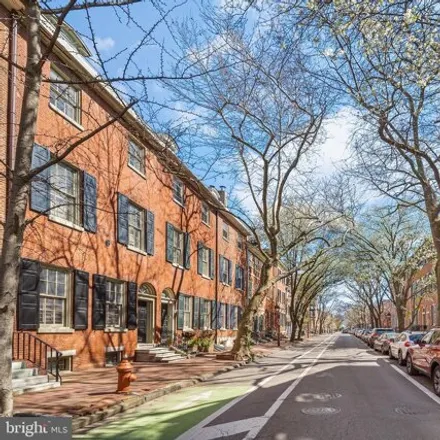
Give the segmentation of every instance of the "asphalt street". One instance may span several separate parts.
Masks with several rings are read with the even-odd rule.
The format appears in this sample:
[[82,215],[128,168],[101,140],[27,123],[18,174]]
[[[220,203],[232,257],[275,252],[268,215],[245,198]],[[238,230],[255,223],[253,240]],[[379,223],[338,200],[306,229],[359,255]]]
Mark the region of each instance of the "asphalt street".
[[140,407],[121,417],[110,420],[80,437],[89,439],[206,440],[221,438],[230,440],[257,439],[294,440],[371,440],[385,439],[390,440],[429,440],[440,439],[440,401],[430,390],[428,381],[420,378],[415,381],[385,357],[376,353],[352,335],[337,334],[330,336],[321,336],[298,348],[278,351],[271,356],[248,366],[219,376],[214,380],[163,398]]

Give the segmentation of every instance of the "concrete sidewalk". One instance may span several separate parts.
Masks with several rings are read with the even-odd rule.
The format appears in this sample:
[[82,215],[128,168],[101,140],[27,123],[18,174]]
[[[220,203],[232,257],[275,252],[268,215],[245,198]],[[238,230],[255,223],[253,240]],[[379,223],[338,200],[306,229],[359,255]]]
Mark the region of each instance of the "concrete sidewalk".
[[[119,394],[115,392],[117,384],[117,375],[116,368],[103,368],[69,373],[63,377],[63,383],[61,387],[43,392],[18,395],[14,400],[14,413],[46,414],[72,416],[74,429],[78,429],[151,400],[169,393],[195,384],[213,377],[217,374],[233,369],[245,364],[245,362],[218,360],[213,354],[200,357],[192,358],[169,364],[151,363],[133,363],[137,381],[133,382],[131,394]],[[276,342],[253,346],[253,351],[258,356],[266,356],[278,348]]]

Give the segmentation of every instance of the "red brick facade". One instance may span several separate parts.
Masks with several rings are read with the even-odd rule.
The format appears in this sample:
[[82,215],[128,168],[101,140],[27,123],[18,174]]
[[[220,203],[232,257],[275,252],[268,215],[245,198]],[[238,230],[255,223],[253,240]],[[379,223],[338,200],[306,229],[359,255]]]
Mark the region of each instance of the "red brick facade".
[[[167,161],[178,163],[172,152],[166,149],[160,139],[130,114],[79,146],[63,161],[81,183],[85,174],[96,180],[96,232],[88,232],[83,220],[71,225],[56,218],[51,212],[42,214],[29,209],[28,218],[34,220],[26,231],[22,254],[22,258],[37,262],[37,268],[65,269],[67,287],[59,286],[67,296],[62,305],[64,325],[40,325],[24,328],[72,358],[73,369],[105,365],[107,352],[121,351],[133,357],[140,336],[139,323],[143,325],[142,342],[151,343],[165,342],[180,344],[184,328],[200,327],[201,303],[199,298],[212,301],[209,325],[205,321],[204,328],[212,328],[218,343],[230,343],[235,334],[240,311],[245,306],[247,285],[246,230],[227,210],[216,190],[205,188],[183,165],[178,174],[184,186],[184,203],[176,202],[173,192],[174,176],[168,170]],[[41,92],[36,142],[53,154],[61,151],[77,139],[112,117],[118,109],[113,97],[105,92],[85,86],[78,87],[81,103],[81,118],[75,123],[49,103],[50,85],[44,82]],[[121,221],[120,194],[141,212],[145,223],[148,216],[147,211],[154,216],[153,229],[143,229],[142,238],[154,230],[153,251],[139,250],[122,243],[117,228]],[[106,302],[98,303],[99,286],[96,275],[105,276],[105,282],[122,281],[123,300],[118,306],[124,322],[118,330],[106,323],[98,329],[95,317],[100,305],[105,308],[104,316],[111,316]],[[17,74],[16,89],[8,91],[8,77],[12,68],[0,59],[2,70],[0,85],[0,123],[3,129],[0,136],[0,154],[2,161],[6,161],[7,143],[5,133],[8,95],[14,93],[19,104],[23,89],[23,77]],[[76,271],[84,271],[88,277],[87,321],[83,329],[74,328],[76,308]],[[47,78],[54,66],[60,74],[71,78],[83,68],[60,46],[43,70]],[[168,262],[169,231],[178,231],[174,243],[180,243],[180,230],[184,235],[185,264]],[[145,150],[144,172],[139,172],[129,165],[129,140]],[[0,46],[6,51],[11,14],[0,6]],[[128,329],[131,308],[128,293],[131,287],[136,291],[137,328]],[[208,265],[213,273],[200,274],[199,247],[210,248]],[[26,46],[23,30],[19,28],[17,45],[18,63],[23,65]],[[6,183],[3,175],[0,180],[0,221],[5,217]],[[43,313],[40,291],[40,312],[53,320],[56,297],[45,302]],[[84,217],[82,204],[85,189],[78,183],[77,199],[79,218]],[[208,202],[210,221],[202,221],[202,201]],[[226,278],[221,279],[221,263],[226,269]],[[187,307],[183,297],[189,297],[187,314],[180,307]],[[243,269],[242,275],[237,275],[238,267]],[[20,326],[20,307],[18,307],[18,321]]]

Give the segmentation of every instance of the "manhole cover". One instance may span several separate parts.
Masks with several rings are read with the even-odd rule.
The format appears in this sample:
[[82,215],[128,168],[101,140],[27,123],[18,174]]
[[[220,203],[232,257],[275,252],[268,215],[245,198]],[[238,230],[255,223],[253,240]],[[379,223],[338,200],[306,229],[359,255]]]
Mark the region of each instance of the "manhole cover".
[[340,408],[328,407],[313,407],[309,408],[305,408],[301,410],[301,412],[307,415],[312,415],[316,416],[323,415],[330,415],[335,414],[340,412],[341,410]]
[[413,415],[426,414],[427,412],[412,408],[404,407],[399,407],[394,409],[395,412],[402,415]]
[[342,395],[338,393],[302,393],[297,396],[295,400],[298,402],[308,402],[319,401],[324,402],[342,397]]

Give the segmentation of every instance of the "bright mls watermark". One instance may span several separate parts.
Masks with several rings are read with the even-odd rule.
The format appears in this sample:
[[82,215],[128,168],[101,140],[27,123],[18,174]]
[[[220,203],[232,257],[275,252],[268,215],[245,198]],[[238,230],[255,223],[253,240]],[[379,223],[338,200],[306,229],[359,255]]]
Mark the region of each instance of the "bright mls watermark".
[[23,440],[29,439],[38,440],[68,440],[72,438],[72,419],[69,417],[51,417],[42,416],[40,417],[18,417],[0,418],[0,439]]

